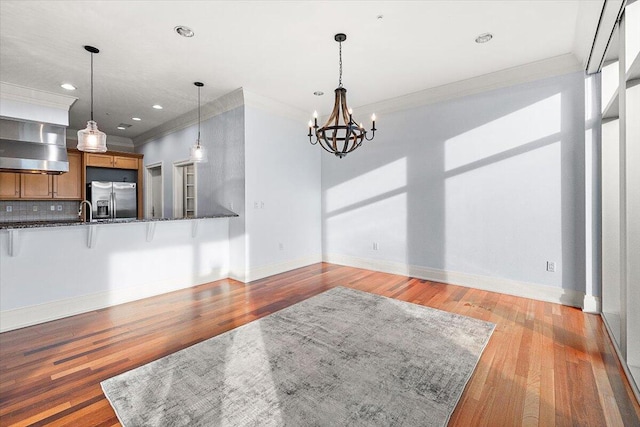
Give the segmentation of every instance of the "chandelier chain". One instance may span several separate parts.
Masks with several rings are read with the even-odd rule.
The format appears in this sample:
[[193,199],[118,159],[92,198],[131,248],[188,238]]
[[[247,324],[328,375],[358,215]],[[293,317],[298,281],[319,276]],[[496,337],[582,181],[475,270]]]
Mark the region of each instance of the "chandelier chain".
[[342,42],[339,42],[339,87],[341,88],[343,87],[342,80],[342,66],[343,68],[342,61]]

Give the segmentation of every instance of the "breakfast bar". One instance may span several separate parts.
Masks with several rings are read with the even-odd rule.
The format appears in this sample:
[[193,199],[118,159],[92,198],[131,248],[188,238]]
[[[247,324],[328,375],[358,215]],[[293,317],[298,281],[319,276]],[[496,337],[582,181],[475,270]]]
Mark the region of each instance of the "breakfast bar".
[[197,218],[85,222],[0,224],[0,329],[4,331],[56,319],[197,285],[227,277],[229,266],[229,223],[237,214],[228,211]]

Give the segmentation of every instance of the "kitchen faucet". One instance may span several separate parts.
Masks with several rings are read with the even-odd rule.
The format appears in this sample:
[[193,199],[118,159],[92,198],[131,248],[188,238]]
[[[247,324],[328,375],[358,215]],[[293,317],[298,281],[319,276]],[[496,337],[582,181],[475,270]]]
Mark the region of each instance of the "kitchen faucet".
[[89,216],[89,222],[92,222],[92,207],[91,203],[87,200],[82,200],[84,201],[81,201],[79,206],[78,217],[81,218],[82,218],[82,210],[83,204],[87,204],[89,208],[88,210]]

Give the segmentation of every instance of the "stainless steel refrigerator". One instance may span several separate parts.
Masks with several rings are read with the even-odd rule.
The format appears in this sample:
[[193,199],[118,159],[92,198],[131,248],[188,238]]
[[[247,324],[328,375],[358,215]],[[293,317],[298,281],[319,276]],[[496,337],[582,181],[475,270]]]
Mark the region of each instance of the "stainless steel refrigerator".
[[132,219],[137,217],[137,198],[136,183],[118,182],[92,181],[87,187],[87,196],[92,206],[93,220],[106,219]]

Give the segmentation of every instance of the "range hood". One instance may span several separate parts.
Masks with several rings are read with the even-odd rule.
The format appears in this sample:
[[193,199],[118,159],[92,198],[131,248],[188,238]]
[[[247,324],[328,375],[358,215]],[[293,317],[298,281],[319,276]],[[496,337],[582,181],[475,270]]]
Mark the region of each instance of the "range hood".
[[36,173],[53,175],[68,172],[69,168],[66,147],[66,127],[60,125],[3,118],[0,118],[0,171],[7,172]]

